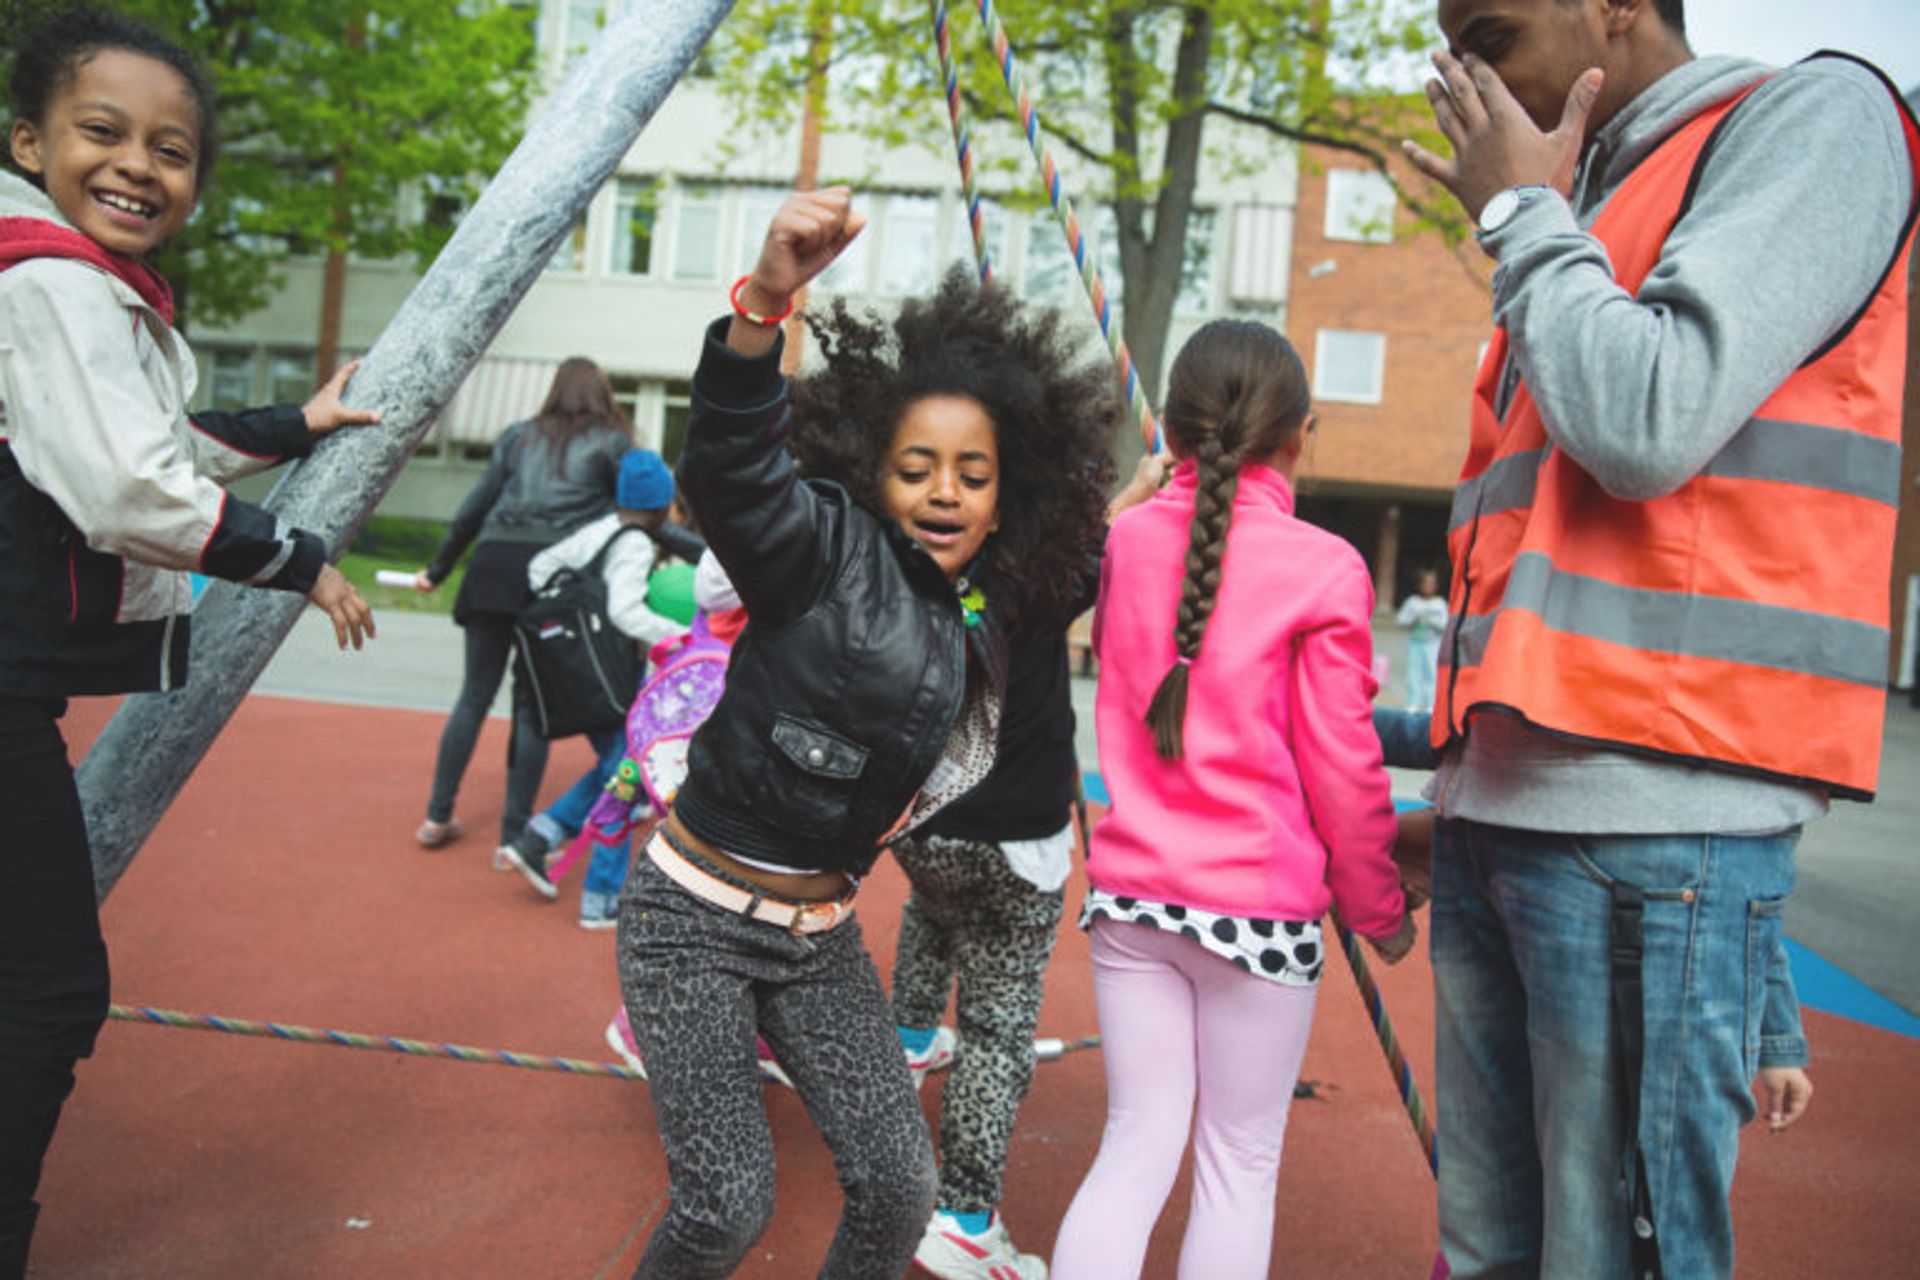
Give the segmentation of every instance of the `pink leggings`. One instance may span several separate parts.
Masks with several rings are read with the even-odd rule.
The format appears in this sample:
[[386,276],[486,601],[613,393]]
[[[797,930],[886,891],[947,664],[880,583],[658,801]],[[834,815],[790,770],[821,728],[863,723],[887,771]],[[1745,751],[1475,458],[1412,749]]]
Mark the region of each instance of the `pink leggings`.
[[1108,1114],[1099,1151],[1061,1226],[1052,1261],[1052,1280],[1115,1280],[1139,1276],[1151,1232],[1175,1179],[1193,1125],[1195,1158],[1192,1202],[1178,1270],[1181,1280],[1263,1280],[1269,1270],[1276,1180],[1288,1112],[1309,1034],[1317,987],[1286,986],[1241,970],[1186,938],[1141,925],[1101,920],[1091,928],[1091,950],[1108,1091]]

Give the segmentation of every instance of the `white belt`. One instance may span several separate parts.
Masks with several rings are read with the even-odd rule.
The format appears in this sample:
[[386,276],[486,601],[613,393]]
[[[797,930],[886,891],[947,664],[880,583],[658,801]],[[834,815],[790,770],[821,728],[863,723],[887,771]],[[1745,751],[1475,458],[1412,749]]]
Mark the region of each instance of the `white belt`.
[[855,909],[850,896],[830,901],[801,902],[776,898],[745,890],[706,871],[676,850],[658,830],[648,840],[645,848],[650,859],[665,875],[694,896],[739,916],[749,917],[787,930],[795,935],[828,931],[852,916]]

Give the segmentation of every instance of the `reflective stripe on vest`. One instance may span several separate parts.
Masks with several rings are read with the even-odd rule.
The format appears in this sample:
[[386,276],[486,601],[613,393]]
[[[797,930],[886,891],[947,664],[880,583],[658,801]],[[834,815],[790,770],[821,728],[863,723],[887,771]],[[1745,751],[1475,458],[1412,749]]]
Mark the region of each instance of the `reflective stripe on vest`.
[[[1614,498],[1553,443],[1524,383],[1517,386],[1503,420],[1493,412],[1508,354],[1507,335],[1496,330],[1475,386],[1472,443],[1449,520],[1449,549],[1457,567],[1441,658],[1442,714],[1433,721],[1436,746],[1459,737],[1477,709],[1514,710],[1538,727],[1563,737],[1823,787],[1843,796],[1870,797],[1877,779],[1887,674],[1890,564],[1899,493],[1900,418],[1912,212],[1898,252],[1853,324],[1786,380],[1697,476],[1669,495],[1642,502]],[[1716,131],[1744,93],[1692,119],[1642,162],[1610,198],[1590,233],[1604,244],[1622,288],[1637,293],[1687,204]],[[1916,179],[1920,187],[1920,127],[1900,102]]]

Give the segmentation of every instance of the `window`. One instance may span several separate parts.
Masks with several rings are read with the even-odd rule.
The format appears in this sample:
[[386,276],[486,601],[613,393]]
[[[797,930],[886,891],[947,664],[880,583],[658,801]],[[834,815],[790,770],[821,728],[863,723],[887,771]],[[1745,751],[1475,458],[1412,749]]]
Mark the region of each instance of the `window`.
[[1392,186],[1383,175],[1372,171],[1353,169],[1336,169],[1328,173],[1325,227],[1324,234],[1329,239],[1389,244],[1393,237],[1393,222],[1396,199]]
[[1186,315],[1205,315],[1213,310],[1214,241],[1217,221],[1212,211],[1194,210],[1190,216],[1182,266],[1180,290],[1175,303],[1175,313]]
[[671,381],[664,384],[664,398],[660,454],[670,464],[676,463],[684,447],[690,415],[691,384],[683,381]]
[[866,291],[870,275],[870,243],[873,237],[870,232],[858,236],[829,266],[814,282],[815,287],[828,293],[860,293]]
[[[980,207],[988,256],[997,279],[1003,279],[1010,266],[1008,258],[1009,229],[1009,215],[998,203],[982,198]],[[977,271],[977,262],[972,243],[973,233],[964,198],[957,208],[958,227],[949,260],[963,262]]]
[[880,256],[878,292],[891,295],[915,295],[927,292],[932,287],[938,263],[939,202],[933,197],[895,195],[887,199],[879,248]]
[[461,181],[434,174],[423,175],[420,184],[421,216],[423,224],[432,229],[449,233],[454,230],[469,205],[469,194]]
[[755,264],[769,224],[790,193],[786,187],[748,187],[740,190],[738,202],[739,256],[737,271],[741,273],[750,272]]
[[[268,404],[303,403],[312,396],[316,388],[314,352],[308,351],[293,352],[278,351],[269,356],[269,373]],[[345,363],[347,356],[342,352],[340,362]]]
[[660,201],[660,184],[656,178],[620,179],[616,190],[611,270],[616,274],[645,276],[651,273]]
[[587,228],[584,215],[562,239],[544,269],[549,272],[578,274],[585,269]]
[[[1051,211],[1035,212],[1028,224],[1027,255],[1021,294],[1027,300],[1050,306],[1078,306],[1083,294],[1080,269],[1073,258],[1064,234]],[[1089,215],[1082,211],[1080,218],[1083,234],[1089,235],[1096,254],[1096,262],[1110,304],[1118,308],[1124,301],[1124,286],[1119,263],[1117,229],[1110,210],[1097,206]]]
[[602,25],[602,0],[567,0],[564,6],[557,61],[560,66],[568,66],[581,55],[598,35]]
[[208,391],[206,407],[218,410],[238,410],[254,405],[256,401],[253,393],[254,371],[254,353],[251,348],[233,347],[218,347],[206,352],[209,365]]
[[672,278],[683,281],[711,281],[717,279],[722,202],[720,193],[715,189],[703,187],[684,187],[679,189],[674,221],[675,241],[673,255]]
[[1320,330],[1316,337],[1313,393],[1318,399],[1378,405],[1382,399],[1386,337],[1382,332]]

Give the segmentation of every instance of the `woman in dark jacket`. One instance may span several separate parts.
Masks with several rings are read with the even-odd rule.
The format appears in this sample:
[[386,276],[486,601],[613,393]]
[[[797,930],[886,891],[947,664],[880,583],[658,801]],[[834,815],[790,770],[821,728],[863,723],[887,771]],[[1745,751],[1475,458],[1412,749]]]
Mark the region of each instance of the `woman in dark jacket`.
[[[465,670],[461,689],[441,737],[426,818],[415,834],[422,847],[438,849],[461,834],[452,814],[459,785],[508,663],[514,619],[529,598],[527,566],[536,553],[612,509],[620,460],[633,443],[633,425],[616,403],[605,373],[592,360],[576,357],[562,362],[537,416],[508,427],[493,448],[487,468],[456,513],[431,564],[416,577],[416,590],[432,592],[450,573],[471,543],[474,551],[453,609],[453,618],[465,631]],[[506,798],[499,831],[502,846],[519,834],[530,817],[547,758],[547,747],[516,710],[509,750]]]

